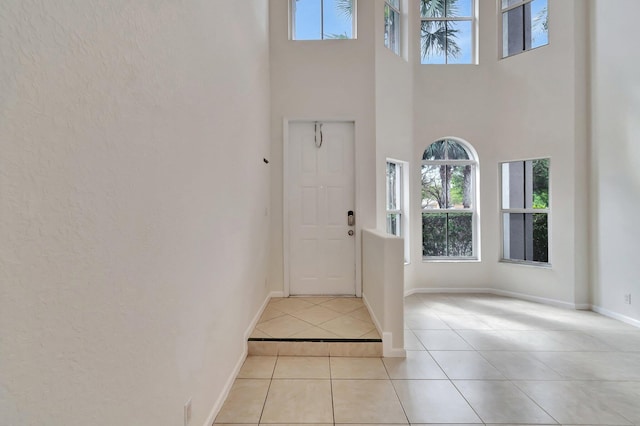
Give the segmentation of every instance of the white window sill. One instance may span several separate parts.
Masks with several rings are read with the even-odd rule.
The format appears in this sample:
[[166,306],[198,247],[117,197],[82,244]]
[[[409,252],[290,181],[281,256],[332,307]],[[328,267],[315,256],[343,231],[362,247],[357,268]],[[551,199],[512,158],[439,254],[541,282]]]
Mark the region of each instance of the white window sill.
[[422,261],[424,263],[479,263],[480,259],[473,257],[475,258],[423,258]]
[[499,262],[500,263],[518,265],[538,268],[547,269],[552,269],[552,264],[550,263],[535,262],[504,259],[500,259]]

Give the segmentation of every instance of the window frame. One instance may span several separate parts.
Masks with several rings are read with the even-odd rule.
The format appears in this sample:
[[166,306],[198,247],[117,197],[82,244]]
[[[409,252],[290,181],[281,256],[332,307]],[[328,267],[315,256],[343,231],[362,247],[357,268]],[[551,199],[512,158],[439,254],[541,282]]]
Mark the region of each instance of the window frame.
[[296,8],[295,4],[296,0],[289,0],[289,41],[310,42],[332,40],[357,40],[357,0],[353,0],[351,21],[352,27],[352,38],[325,38],[324,29],[324,12],[325,0],[318,0],[320,3],[320,34],[321,38],[317,39],[295,39],[296,29],[296,25],[295,14]]
[[[548,36],[549,31],[547,28],[547,43],[536,47],[525,48],[522,50],[516,53],[504,55],[504,22],[503,17],[505,13],[518,8],[524,8],[526,4],[531,3],[536,0],[518,0],[516,3],[503,8],[502,5],[502,0],[497,0],[498,20],[500,29],[499,33],[498,54],[498,59],[502,60],[544,47],[550,45],[549,34]],[[547,0],[547,15],[549,12],[549,0]],[[523,32],[523,41],[525,36]],[[524,33],[524,26],[523,31]]]
[[[551,208],[551,204],[552,190],[551,185],[552,177],[551,156],[539,157],[518,160],[503,161],[498,164],[499,170],[499,184],[500,195],[499,199],[500,223],[501,234],[499,262],[513,264],[543,268],[552,268],[552,262],[551,237],[552,233]],[[549,202],[547,209],[521,208],[504,208],[504,199],[505,189],[504,184],[503,165],[538,160],[548,160],[549,167],[548,186],[548,194]],[[547,218],[547,262],[505,258],[505,223],[504,216],[511,213],[516,214],[546,214]]]
[[421,247],[424,246],[424,228],[423,217],[424,213],[431,214],[454,213],[458,212],[471,213],[472,217],[472,256],[425,256],[422,247],[421,249],[423,262],[480,262],[480,247],[479,240],[480,236],[479,223],[479,211],[480,213],[478,192],[479,178],[479,162],[477,153],[471,144],[459,138],[453,137],[440,138],[429,144],[423,153],[433,144],[442,141],[453,141],[463,146],[470,158],[469,160],[421,160],[421,176],[420,189],[422,192],[422,166],[439,166],[443,165],[462,166],[470,165],[472,167],[471,176],[471,208],[456,208],[446,209],[422,207],[423,197],[420,198],[421,242]]
[[[410,248],[409,215],[409,163],[407,162],[390,158],[387,158],[385,165],[385,217],[386,231],[388,234],[397,236],[404,239],[404,259],[405,265],[410,264]],[[397,205],[398,209],[389,209],[389,193],[388,168],[389,164],[394,164],[396,168],[397,183],[396,181]],[[388,223],[388,215],[395,214],[400,215],[400,235],[389,232]]]
[[471,44],[471,62],[460,64],[452,64],[448,62],[448,56],[445,51],[445,64],[438,64],[422,63],[422,39],[419,40],[420,46],[419,50],[420,54],[420,64],[429,66],[430,65],[476,65],[479,63],[478,58],[478,0],[471,0],[471,9],[472,15],[463,17],[446,17],[430,18],[421,16],[420,8],[421,4],[418,2],[418,9],[420,36],[421,38],[421,33],[422,23],[426,21],[436,22],[447,21],[471,22],[471,33],[472,37]]
[[385,0],[385,5],[384,14],[386,18],[387,8],[389,9],[390,13],[394,13],[397,14],[397,18],[394,29],[396,43],[395,44],[395,50],[388,41],[391,37],[388,37],[388,27],[385,17],[384,31],[384,43],[385,47],[397,55],[402,57],[402,22],[402,0],[397,0],[398,7],[397,8],[392,4],[392,0]]

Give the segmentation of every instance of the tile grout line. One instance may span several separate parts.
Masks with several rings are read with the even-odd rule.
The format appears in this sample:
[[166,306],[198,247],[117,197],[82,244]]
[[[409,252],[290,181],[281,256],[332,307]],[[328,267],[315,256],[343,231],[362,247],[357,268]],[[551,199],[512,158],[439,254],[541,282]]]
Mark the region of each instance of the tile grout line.
[[[295,313],[287,313],[272,307],[272,308],[283,314],[283,315],[273,318],[269,320],[265,321],[266,322],[287,316],[289,316],[310,325],[310,326],[319,328],[330,333],[334,334],[336,333],[319,326],[321,325],[334,320],[340,318],[348,316],[351,318],[361,322],[366,323],[366,322],[354,317],[353,318],[350,314],[361,308],[359,307],[344,313],[336,311],[330,308],[322,306],[322,304],[336,299],[336,298],[323,302],[320,304],[315,304],[311,307],[305,308],[295,312]],[[316,325],[296,316],[295,314],[318,306],[322,307],[340,315],[335,318],[328,320]],[[270,334],[257,327],[262,323],[258,323],[254,329],[257,329],[268,335]],[[370,330],[355,338],[357,338],[368,333],[375,328],[375,324],[374,327]],[[291,336],[280,337],[272,336],[270,337],[274,338],[284,338],[291,337]],[[266,306],[269,307],[270,303]],[[336,335],[337,337],[341,336]]]
[[273,382],[273,379],[275,372],[276,367],[278,362],[279,356],[276,355],[276,360],[275,360],[273,369],[271,373],[271,376],[269,380],[269,384],[263,405],[260,415],[258,419],[258,425],[260,425],[264,411],[266,407],[266,403],[268,398],[270,389]]
[[405,416],[408,425],[411,425],[411,423],[403,403],[398,394],[398,392],[394,383],[393,379],[391,379],[387,366],[384,362],[383,358],[380,358],[388,378],[389,382],[391,383],[392,387]]
[[328,357],[327,357],[329,365],[329,373],[330,385],[331,399],[332,411],[333,425],[335,425],[336,424],[335,411],[334,396],[333,391],[333,379],[331,365],[331,359],[330,352]]
[[[513,381],[505,376],[500,372],[500,374],[504,376],[507,382],[516,388],[546,414],[558,424],[562,424],[558,420],[549,413],[526,393]],[[480,415],[467,399],[462,392],[456,385],[453,380],[449,379],[451,383],[462,397],[467,403],[482,422],[486,424],[486,422]],[[484,358],[478,349],[477,349],[460,334],[458,330],[452,329],[456,335],[457,335],[470,346],[478,355],[492,366],[494,365]],[[444,373],[449,377],[446,372]],[[528,350],[523,352],[529,352]],[[434,361],[437,362],[434,357]]]
[[515,387],[524,395],[538,407],[559,425],[563,424],[560,422],[546,410],[536,401],[527,393],[519,387],[515,381],[513,381],[509,380],[509,383],[513,385]]

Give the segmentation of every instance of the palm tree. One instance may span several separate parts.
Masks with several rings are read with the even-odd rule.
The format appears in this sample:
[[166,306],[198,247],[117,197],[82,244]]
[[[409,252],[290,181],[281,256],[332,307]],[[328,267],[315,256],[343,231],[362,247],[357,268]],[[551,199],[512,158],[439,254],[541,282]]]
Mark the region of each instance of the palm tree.
[[[461,54],[461,49],[456,42],[458,35],[458,30],[452,27],[452,24],[445,21],[430,20],[421,22],[421,42],[422,58],[428,58],[435,55],[440,56],[443,52],[448,56],[456,58]],[[420,6],[421,16],[425,18],[436,18],[453,17],[457,16],[457,0],[420,0]],[[335,6],[339,13],[347,18],[353,16],[353,0],[336,0]],[[333,34],[326,38],[347,38],[343,35]]]
[[353,1],[355,0],[336,0],[335,4],[336,8],[340,14],[346,17],[351,17],[353,14]]
[[[453,174],[458,173],[452,165],[443,165],[439,165],[439,181],[432,175],[428,174],[428,169],[424,169],[422,175],[423,187],[427,194],[438,203],[439,208],[444,209],[451,208],[453,205],[451,194],[451,186]],[[423,160],[469,159],[469,155],[464,147],[459,143],[453,140],[441,140],[431,144],[424,153]],[[471,177],[472,167],[466,164],[462,169],[462,177],[461,181],[462,187],[462,203],[464,208],[471,208]]]
[[[336,0],[335,5],[338,14],[348,19],[352,17],[353,13],[353,0]],[[324,37],[326,39],[349,39],[351,38],[348,34],[344,33],[341,34],[337,33],[333,33],[329,34],[325,34]]]
[[421,18],[430,18],[433,20],[423,20],[421,23],[421,47],[422,57],[427,59],[433,56],[441,56],[443,53],[449,56],[456,58],[461,54],[461,49],[456,42],[459,30],[455,29],[451,21],[441,20],[437,20],[438,18],[453,17],[457,16],[457,0],[421,0],[420,5]]
[[[440,209],[445,209],[449,207],[450,203],[450,180],[451,166],[445,165],[439,166],[439,174],[440,180],[437,182],[437,177],[429,173],[429,167],[423,169],[422,178],[423,188],[429,196],[435,199]],[[425,152],[423,158],[425,160],[444,160],[446,157],[446,140],[431,143]]]

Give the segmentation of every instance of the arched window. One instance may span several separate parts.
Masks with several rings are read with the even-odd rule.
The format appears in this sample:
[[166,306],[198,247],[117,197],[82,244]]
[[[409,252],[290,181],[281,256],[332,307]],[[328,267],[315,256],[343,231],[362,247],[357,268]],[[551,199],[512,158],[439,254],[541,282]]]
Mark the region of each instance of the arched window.
[[476,154],[470,145],[458,139],[446,138],[437,141],[428,146],[423,155],[421,172],[422,196],[422,210],[423,258],[430,260],[462,259],[467,260],[478,258],[477,239],[477,182],[478,163]]

